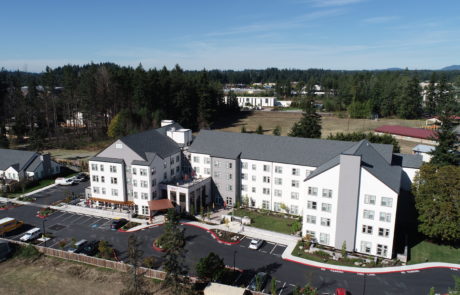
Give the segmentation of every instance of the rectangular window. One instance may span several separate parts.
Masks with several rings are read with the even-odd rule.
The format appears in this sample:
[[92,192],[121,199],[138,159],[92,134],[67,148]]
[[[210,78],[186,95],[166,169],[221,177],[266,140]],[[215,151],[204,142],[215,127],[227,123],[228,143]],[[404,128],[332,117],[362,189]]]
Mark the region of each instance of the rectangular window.
[[153,179],[152,182],[152,187],[155,187],[156,185],[156,179]]
[[328,189],[322,189],[322,196],[328,198],[332,198],[332,190]]
[[111,190],[112,196],[118,196],[118,189],[113,189]]
[[248,163],[246,162],[242,162],[242,169],[247,169],[248,167]]
[[277,189],[275,189],[274,192],[274,196],[278,197],[282,197],[282,191]]
[[275,185],[282,185],[282,178],[275,178],[274,181],[275,181]]
[[263,182],[266,183],[270,183],[270,177],[268,176],[264,176],[263,178]]
[[374,195],[368,195],[366,194],[364,199],[364,203],[366,204],[375,205],[376,200],[376,196]]
[[372,234],[373,232],[373,228],[372,226],[364,225],[362,227],[362,233],[368,234]]
[[210,175],[211,173],[211,172],[210,168],[204,168],[204,174]]
[[104,195],[106,195],[106,188],[102,187],[101,189],[101,193]]
[[311,171],[310,170],[306,170],[305,177],[308,177],[311,173]]
[[98,171],[98,167],[97,164],[91,164],[91,170],[94,171]]
[[105,183],[105,176],[101,176],[101,182],[104,183]]
[[228,181],[229,180],[233,180],[231,179],[233,178],[231,173],[230,172],[227,176]]
[[296,200],[300,199],[299,198],[299,193],[297,192],[291,192],[291,199]]
[[300,174],[300,169],[296,168],[292,168],[292,175],[297,176],[301,175]]
[[156,168],[155,167],[151,169],[151,174],[154,175],[156,174]]
[[310,230],[306,230],[306,236],[309,236],[310,238],[314,238],[316,237],[316,233],[315,232]]
[[316,216],[310,215],[306,215],[306,222],[312,224],[316,224]]
[[281,174],[282,172],[283,171],[281,166],[275,166],[275,173]]
[[227,191],[233,191],[233,186],[231,185],[227,185]]
[[140,182],[140,186],[143,188],[147,188],[148,186],[148,182],[144,180],[141,180]]
[[167,172],[164,172],[164,180],[168,179],[167,178]]
[[256,181],[256,176],[254,175],[252,175],[252,179],[251,177],[252,181]]
[[252,170],[256,170],[256,164],[252,164]]
[[374,218],[374,211],[372,210],[364,210],[363,213],[363,218],[373,220]]
[[93,193],[95,193],[99,194],[100,190],[99,187],[93,187]]
[[[179,173],[179,169],[180,169],[178,165],[176,168],[176,173]],[[206,169],[206,168],[205,167],[205,169]]]
[[136,187],[137,187],[137,181],[138,180],[134,179],[132,181],[133,186]]
[[309,209],[316,210],[317,208],[317,202],[312,201],[308,201],[307,204],[307,208]]
[[117,184],[117,178],[116,177],[112,177],[111,180],[111,184]]
[[378,235],[382,237],[389,237],[389,233],[390,233],[389,229],[383,228],[379,228],[379,230]]
[[379,220],[383,222],[391,222],[391,213],[380,212],[380,215]]
[[269,165],[263,165],[263,171],[265,172],[269,172],[270,170]]
[[214,172],[214,176],[212,177],[216,178],[220,178],[220,172],[216,171]]
[[147,172],[148,174],[147,169],[143,169],[145,168],[141,169],[140,170],[140,175],[143,176],[147,176]]
[[[178,154],[176,157],[176,162],[178,163],[180,161],[180,157]],[[205,158],[205,162],[206,164],[206,160],[207,158]],[[208,160],[209,160],[210,159],[208,159]]]
[[[101,172],[105,171],[104,170],[104,165],[102,164],[100,164],[100,168],[99,166]],[[116,172],[116,171],[115,170],[115,172]]]
[[148,215],[149,213],[149,211],[148,206],[142,206],[142,214],[144,215]]
[[281,203],[277,202],[274,202],[274,211],[279,212],[281,211]]
[[332,204],[326,203],[322,203],[321,210],[324,212],[331,212],[332,208]]
[[319,241],[320,243],[325,245],[329,245],[330,237],[330,235],[325,233],[320,233],[320,241]]
[[299,181],[297,180],[292,180],[291,186],[297,188],[299,187]]
[[361,241],[361,252],[368,253],[368,254],[371,253],[371,249],[372,245],[371,242],[363,241]]
[[216,160],[215,162],[214,160],[214,167],[220,167],[220,162]]
[[241,190],[245,192],[247,191],[247,185],[241,185]]
[[135,200],[136,199],[138,198],[138,192],[133,192],[133,196]]
[[269,201],[265,200],[263,200],[262,203],[262,208],[268,210],[270,210],[270,205]]
[[298,215],[298,206],[296,205],[291,205],[290,208],[290,213],[294,215]]
[[200,162],[200,158],[198,156],[194,156],[193,158],[193,162],[195,163],[199,163]]
[[92,181],[95,182],[99,182],[99,177],[97,175],[93,175],[92,177]]
[[377,255],[386,257],[388,252],[388,247],[385,245],[377,244]]
[[147,200],[148,198],[148,193],[142,192],[141,195],[141,199],[143,200]]
[[329,227],[330,225],[330,218],[326,218],[322,217],[321,220],[321,224],[322,226],[326,226]]
[[318,192],[318,188],[316,187],[308,187],[308,195],[317,196]]
[[174,169],[171,169],[170,172],[171,176],[175,175],[174,174]]
[[263,194],[268,195],[270,194],[270,189],[268,188],[263,188]]
[[211,161],[209,157],[205,157],[204,160],[204,164],[210,164]]
[[115,173],[117,172],[117,167],[112,165],[110,165],[110,172]]
[[228,169],[232,169],[232,163],[228,162],[230,163],[227,163],[227,167]]
[[393,198],[383,197],[381,199],[381,206],[388,207],[392,207],[392,199]]
[[241,179],[243,180],[247,180],[248,179],[248,175],[245,173],[241,173]]
[[252,188],[252,193],[256,193],[256,187],[252,187],[251,190]]

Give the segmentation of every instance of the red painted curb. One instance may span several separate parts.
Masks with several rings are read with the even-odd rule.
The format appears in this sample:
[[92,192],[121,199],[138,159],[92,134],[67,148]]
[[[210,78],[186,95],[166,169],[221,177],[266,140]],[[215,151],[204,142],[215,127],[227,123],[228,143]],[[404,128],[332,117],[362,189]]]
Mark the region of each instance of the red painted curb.
[[284,260],[304,265],[312,267],[314,267],[331,271],[336,272],[342,272],[360,274],[371,274],[375,275],[382,274],[397,273],[401,273],[431,269],[441,268],[454,269],[460,270],[460,267],[437,266],[436,266],[417,268],[406,270],[385,271],[381,272],[368,272],[364,271],[360,272],[356,271],[345,270],[334,268],[325,267],[321,267],[314,265],[289,259],[287,258],[283,258],[283,260]]
[[241,241],[242,240],[235,242],[227,242],[220,239],[215,233],[208,229],[194,224],[182,223],[183,225],[187,225],[196,227],[204,230],[207,231],[220,243],[228,245],[235,245],[240,243]]
[[160,252],[164,252],[167,250],[157,247],[155,244],[155,239],[154,242],[152,244],[152,248],[157,251]]

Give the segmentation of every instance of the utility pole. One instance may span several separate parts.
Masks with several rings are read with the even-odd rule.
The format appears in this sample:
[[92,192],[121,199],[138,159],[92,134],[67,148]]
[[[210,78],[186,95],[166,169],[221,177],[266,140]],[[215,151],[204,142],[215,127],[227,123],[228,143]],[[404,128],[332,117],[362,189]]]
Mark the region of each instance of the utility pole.
[[44,243],[44,247],[46,247],[46,241],[47,241],[45,228],[45,224],[46,218],[43,218],[42,221],[43,235]]

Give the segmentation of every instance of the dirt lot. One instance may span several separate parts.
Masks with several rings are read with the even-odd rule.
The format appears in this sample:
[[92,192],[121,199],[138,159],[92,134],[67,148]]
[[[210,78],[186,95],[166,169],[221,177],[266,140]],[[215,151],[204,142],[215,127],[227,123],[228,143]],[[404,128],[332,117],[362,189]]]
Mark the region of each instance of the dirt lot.
[[[11,259],[0,264],[0,294],[38,294],[42,295],[49,294],[56,294],[71,295],[76,294],[80,295],[105,294],[118,294],[123,287],[122,282],[123,274],[118,272],[75,263],[47,257],[42,257],[34,262],[17,258]],[[163,291],[158,283],[151,281],[152,286],[151,289],[154,294],[166,295],[169,294]]]
[[50,153],[53,158],[68,160],[85,160],[90,158],[98,153],[98,151],[86,150],[81,149],[79,150],[54,149],[53,149],[52,149],[44,151]]
[[[282,130],[282,135],[287,135],[294,123],[298,121],[301,117],[301,113],[297,112],[281,112],[259,111],[247,116],[243,116],[233,123],[223,122],[218,123],[219,130],[235,132],[240,132],[243,124],[248,132],[255,131],[259,123],[264,128],[264,133],[271,134],[275,126],[279,125]],[[344,132],[364,131],[365,132],[370,131],[382,125],[399,125],[411,127],[421,127],[426,123],[422,120],[389,119],[385,118],[376,120],[339,118],[332,116],[322,116],[322,137],[325,138],[331,133]],[[410,153],[411,148],[418,143],[407,141],[399,141],[403,152]]]

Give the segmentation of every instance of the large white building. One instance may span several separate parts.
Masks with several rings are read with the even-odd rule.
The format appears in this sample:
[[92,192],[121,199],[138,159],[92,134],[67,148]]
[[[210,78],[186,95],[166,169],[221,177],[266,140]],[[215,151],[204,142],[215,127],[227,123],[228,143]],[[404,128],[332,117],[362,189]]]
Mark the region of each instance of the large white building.
[[345,244],[348,251],[354,251],[389,258],[393,256],[398,199],[401,191],[410,189],[411,182],[422,163],[420,155],[393,154],[392,145],[372,144],[365,140],[358,142],[350,142],[202,130],[192,141],[191,132],[169,121],[167,126],[122,138],[90,160],[92,199],[98,202],[133,206],[139,214],[149,215],[152,200],[167,198],[177,204],[184,210],[193,211],[211,200],[218,205],[233,206],[243,202],[252,207],[299,215],[303,218],[302,234],[312,236],[321,244],[337,248]]

